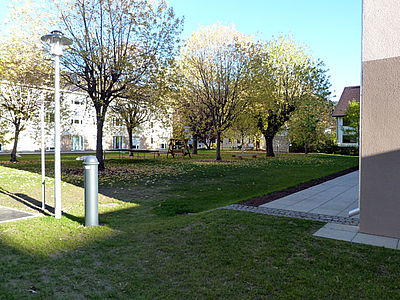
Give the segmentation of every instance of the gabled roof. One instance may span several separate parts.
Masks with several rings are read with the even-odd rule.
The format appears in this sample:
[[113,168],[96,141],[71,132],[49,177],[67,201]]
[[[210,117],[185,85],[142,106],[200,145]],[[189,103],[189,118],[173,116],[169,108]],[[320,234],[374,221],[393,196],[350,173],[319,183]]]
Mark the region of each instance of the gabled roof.
[[334,117],[341,117],[345,116],[345,112],[348,106],[350,101],[354,99],[359,103],[360,101],[360,86],[352,86],[348,87],[345,87],[338,103],[336,106],[334,111],[332,115]]

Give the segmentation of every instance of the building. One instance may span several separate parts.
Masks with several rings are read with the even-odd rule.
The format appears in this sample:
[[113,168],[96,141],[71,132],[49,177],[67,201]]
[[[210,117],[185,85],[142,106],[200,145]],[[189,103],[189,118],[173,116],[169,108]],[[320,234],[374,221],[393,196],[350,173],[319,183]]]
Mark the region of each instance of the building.
[[346,134],[346,130],[347,131],[352,129],[347,125],[345,120],[346,110],[349,106],[349,102],[354,100],[360,103],[360,86],[348,86],[350,87],[345,87],[332,115],[332,116],[336,118],[337,145],[343,147],[358,147],[358,141],[354,139],[351,135]]
[[[61,151],[91,151],[96,149],[97,126],[96,125],[95,110],[89,97],[83,92],[77,90],[71,86],[70,88],[61,90],[61,125],[62,129],[61,140]],[[136,128],[132,140],[134,149],[166,149],[168,141],[172,135],[172,128],[164,125],[161,121],[153,119]],[[121,119],[113,113],[109,108],[103,130],[103,149],[115,149],[128,148],[128,136],[127,131]],[[33,151],[40,151],[40,109],[33,115],[27,125],[25,130],[21,132],[17,150],[18,152]],[[45,130],[46,149],[50,151],[54,149],[54,111],[53,102],[46,103]],[[11,151],[13,144],[11,138],[13,133],[12,129],[5,138],[11,142],[0,145],[0,151]]]
[[[275,153],[289,153],[290,142],[288,132],[287,130],[282,130],[274,137],[273,142],[273,148]],[[266,150],[266,144],[264,136],[259,136],[257,139],[253,136],[250,137],[246,136],[243,141],[245,149],[254,150]],[[241,139],[224,138],[221,145],[223,149],[241,149],[242,145]]]
[[362,45],[361,133],[360,140],[361,149],[360,170],[360,232],[391,237],[400,238],[400,111],[400,37],[399,33],[400,23],[399,13],[400,9],[400,0],[363,0]]

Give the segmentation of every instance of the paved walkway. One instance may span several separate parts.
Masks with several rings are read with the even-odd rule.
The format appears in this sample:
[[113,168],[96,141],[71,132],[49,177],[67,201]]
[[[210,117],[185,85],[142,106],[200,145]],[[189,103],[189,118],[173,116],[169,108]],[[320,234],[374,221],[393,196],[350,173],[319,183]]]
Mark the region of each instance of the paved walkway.
[[364,244],[394,249],[400,249],[400,240],[396,238],[360,233],[358,226],[355,226],[340,224],[329,223],[324,226],[314,233],[314,236],[333,239],[337,240],[348,241],[348,242]]
[[37,215],[31,213],[25,212],[18,210],[1,206],[0,207],[0,223],[8,222],[23,219],[34,217]]
[[262,205],[260,207],[282,209],[294,211],[326,215],[335,216],[347,217],[350,210],[358,207],[358,178],[359,172],[357,171],[334,179],[279,199]]
[[359,172],[356,171],[301,191],[262,205],[258,207],[254,207],[237,204],[227,206],[225,209],[229,209],[253,212],[278,216],[284,216],[326,222],[328,223],[313,234],[314,236],[383,247],[394,249],[400,249],[400,240],[395,238],[386,237],[360,233],[358,225],[359,221],[359,216],[348,217],[349,211],[358,207],[358,180]]

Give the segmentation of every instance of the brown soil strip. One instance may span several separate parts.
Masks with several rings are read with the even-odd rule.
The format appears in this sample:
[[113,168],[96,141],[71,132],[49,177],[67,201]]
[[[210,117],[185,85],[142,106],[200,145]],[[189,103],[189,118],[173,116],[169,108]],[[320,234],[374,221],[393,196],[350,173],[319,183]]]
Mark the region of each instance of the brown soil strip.
[[333,179],[347,174],[359,170],[358,166],[352,168],[341,171],[337,173],[333,174],[317,179],[307,182],[299,184],[293,187],[291,187],[281,191],[277,191],[270,194],[265,195],[257,197],[241,202],[240,204],[249,206],[253,206],[257,207],[261,205],[289,195],[311,187]]

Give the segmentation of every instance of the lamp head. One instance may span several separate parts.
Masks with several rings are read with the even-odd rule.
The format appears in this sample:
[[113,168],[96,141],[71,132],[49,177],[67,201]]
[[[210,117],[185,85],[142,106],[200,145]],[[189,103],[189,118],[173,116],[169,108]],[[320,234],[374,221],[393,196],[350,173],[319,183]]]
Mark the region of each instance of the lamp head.
[[42,36],[41,39],[42,41],[50,44],[52,48],[51,52],[54,55],[62,56],[63,52],[62,46],[68,46],[72,44],[72,40],[64,36],[64,35],[61,31],[55,30],[50,32],[52,33]]

